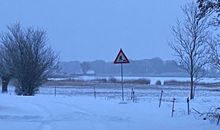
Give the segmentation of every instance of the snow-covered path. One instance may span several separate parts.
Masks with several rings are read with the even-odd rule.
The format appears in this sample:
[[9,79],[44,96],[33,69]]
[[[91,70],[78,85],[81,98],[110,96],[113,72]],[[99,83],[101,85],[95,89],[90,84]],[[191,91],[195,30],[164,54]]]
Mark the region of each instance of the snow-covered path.
[[0,130],[147,130],[145,129],[152,130],[198,130],[219,130],[220,126],[216,126],[216,124],[201,120],[202,119],[196,119],[192,116],[187,116],[185,111],[183,107],[185,104],[178,103],[176,107],[177,111],[172,119],[170,115],[171,110],[170,108],[171,104],[163,104],[162,108],[158,108],[158,102],[145,102],[133,103],[129,101],[125,104],[119,104],[120,100],[114,100],[94,99],[91,97],[84,97],[82,96],[78,97],[58,96],[56,97],[52,96],[40,95],[32,97],[22,97],[11,95],[0,95]]

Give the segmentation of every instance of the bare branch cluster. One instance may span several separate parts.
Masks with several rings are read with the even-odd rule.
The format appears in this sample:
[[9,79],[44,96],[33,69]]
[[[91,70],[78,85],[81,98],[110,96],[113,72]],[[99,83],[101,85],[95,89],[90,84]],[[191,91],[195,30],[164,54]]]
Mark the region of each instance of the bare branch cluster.
[[218,0],[197,0],[199,11],[200,11],[198,15],[198,19],[201,19],[205,17],[210,17],[210,24],[215,26],[219,26],[220,24],[220,18],[219,20],[220,12],[220,1]]
[[31,28],[33,27],[27,28],[22,28],[20,24],[14,24],[16,25],[8,26],[8,32],[3,35],[2,36],[1,38],[3,54],[5,58],[3,58],[6,64],[5,68],[5,72],[9,73],[12,77],[16,79],[16,93],[20,95],[34,95],[38,88],[47,78],[57,67],[58,59],[57,55],[54,52],[50,47],[46,45],[46,32],[43,30],[37,29]]
[[199,19],[197,18],[199,13],[199,11],[195,3],[189,3],[182,8],[184,15],[185,16],[183,22],[177,21],[177,24],[171,28],[173,33],[174,39],[174,40],[171,44],[171,48],[173,49],[179,63],[182,67],[188,73],[190,77],[191,83],[190,82],[191,90],[190,97],[193,98],[194,92],[193,93],[194,87],[194,82],[198,80],[200,78],[204,76],[204,73],[205,67],[209,62],[209,55],[210,50],[208,46],[209,46],[210,38],[210,34],[208,30],[208,26],[206,20],[207,19]]

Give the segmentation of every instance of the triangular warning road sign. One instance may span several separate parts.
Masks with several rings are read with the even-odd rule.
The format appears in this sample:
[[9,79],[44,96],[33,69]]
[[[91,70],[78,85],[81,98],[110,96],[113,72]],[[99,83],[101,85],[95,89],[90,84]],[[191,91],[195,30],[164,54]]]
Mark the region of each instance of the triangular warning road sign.
[[114,64],[122,64],[129,63],[129,60],[128,59],[122,50],[121,48],[114,62]]

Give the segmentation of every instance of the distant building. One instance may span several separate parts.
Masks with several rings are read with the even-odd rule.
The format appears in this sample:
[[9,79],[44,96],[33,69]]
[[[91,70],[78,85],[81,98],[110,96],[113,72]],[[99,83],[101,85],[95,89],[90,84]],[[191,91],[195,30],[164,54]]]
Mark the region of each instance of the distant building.
[[86,73],[86,75],[95,75],[95,71],[93,70],[88,70]]

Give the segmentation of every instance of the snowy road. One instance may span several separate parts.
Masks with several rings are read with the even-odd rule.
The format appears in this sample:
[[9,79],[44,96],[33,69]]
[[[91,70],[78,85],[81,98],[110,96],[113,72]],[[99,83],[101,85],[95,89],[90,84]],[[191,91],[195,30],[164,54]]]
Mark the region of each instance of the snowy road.
[[163,107],[159,109],[157,102],[145,102],[133,103],[128,101],[127,104],[119,104],[120,100],[114,100],[94,99],[90,97],[79,97],[57,96],[59,97],[41,95],[33,97],[20,97],[12,95],[0,95],[0,130],[69,130],[136,130],[144,130],[148,129],[153,130],[161,130],[159,129],[168,130],[193,130],[219,130],[220,126],[217,126],[209,121],[205,121],[198,119],[193,118],[193,116],[187,116],[183,106],[186,104],[179,103],[176,107],[177,111],[173,119],[170,116],[170,104],[163,104]]
[[[107,112],[101,103],[95,104],[93,100],[78,98],[75,99],[67,97],[54,97],[48,96],[26,97],[20,97],[3,95],[0,99],[7,99],[7,101],[1,101],[2,104],[0,108],[0,129],[9,130],[21,129],[21,130],[25,129],[48,130],[83,129],[87,130],[90,129],[95,130],[99,130],[115,128],[115,126],[109,124],[114,123],[119,125],[124,122],[130,123],[126,117],[120,117],[120,115],[112,115],[111,112]],[[98,110],[101,106],[103,108],[102,113]]]

